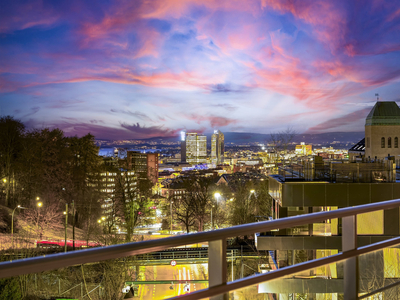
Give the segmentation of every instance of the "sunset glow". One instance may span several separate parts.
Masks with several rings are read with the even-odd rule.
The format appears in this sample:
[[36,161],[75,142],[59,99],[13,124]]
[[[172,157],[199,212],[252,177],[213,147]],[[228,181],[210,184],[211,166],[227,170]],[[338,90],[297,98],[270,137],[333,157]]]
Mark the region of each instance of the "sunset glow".
[[0,115],[12,115],[30,128],[58,127],[68,135],[82,135],[90,132],[98,138],[129,139],[179,135],[183,129],[205,133],[217,128],[223,131],[267,133],[293,126],[300,132],[314,133],[340,131],[363,131],[365,118],[376,100],[375,93],[379,93],[381,100],[400,101],[400,6],[396,1],[254,0],[246,1],[236,0],[67,1],[6,1],[0,11]]

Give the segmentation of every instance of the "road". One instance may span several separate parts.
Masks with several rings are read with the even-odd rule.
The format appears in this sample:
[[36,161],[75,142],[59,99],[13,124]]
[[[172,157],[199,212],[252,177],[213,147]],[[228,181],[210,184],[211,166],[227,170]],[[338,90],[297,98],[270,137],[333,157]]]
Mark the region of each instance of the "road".
[[[208,279],[207,264],[185,264],[179,265],[173,266],[168,265],[158,266],[146,266],[140,267],[140,280],[203,280]],[[185,285],[186,284],[174,284],[172,289],[170,290],[171,284],[150,284],[145,285],[140,285],[138,293],[140,299],[148,300],[153,299],[164,299],[188,293],[183,290]],[[190,292],[208,287],[208,284],[198,283],[189,284]]]

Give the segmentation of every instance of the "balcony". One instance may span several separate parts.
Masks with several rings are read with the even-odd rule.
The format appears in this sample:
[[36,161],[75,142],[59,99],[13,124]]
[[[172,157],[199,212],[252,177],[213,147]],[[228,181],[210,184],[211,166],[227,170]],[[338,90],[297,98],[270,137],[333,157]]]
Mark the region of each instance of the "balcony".
[[[195,291],[170,299],[200,299],[204,298],[219,299],[227,299],[232,292],[245,298],[249,295],[255,293],[279,293],[282,300],[287,298],[295,293],[300,294],[343,294],[344,299],[363,299],[370,296],[388,295],[397,291],[400,275],[399,249],[394,246],[400,245],[400,238],[397,234],[394,238],[379,240],[362,241],[367,245],[359,246],[360,239],[357,235],[357,216],[374,211],[400,209],[400,199],[383,202],[308,214],[269,221],[248,224],[212,231],[141,242],[123,244],[66,253],[49,255],[44,257],[36,257],[0,263],[0,278],[5,278],[48,271],[80,265],[83,273],[83,264],[94,264],[104,260],[116,259],[154,252],[185,245],[208,242],[208,288]],[[316,258],[309,260],[299,261],[295,259],[293,264],[249,277],[228,281],[227,273],[228,259],[226,249],[227,245],[226,240],[230,237],[253,234],[259,232],[266,232],[280,228],[291,228],[311,224],[317,224],[323,221],[337,218],[341,219],[344,229],[342,235],[334,237],[341,243],[341,252],[336,253],[332,251],[319,252]],[[56,285],[56,280],[46,272],[47,281]],[[316,238],[325,239],[329,237],[321,236]]]

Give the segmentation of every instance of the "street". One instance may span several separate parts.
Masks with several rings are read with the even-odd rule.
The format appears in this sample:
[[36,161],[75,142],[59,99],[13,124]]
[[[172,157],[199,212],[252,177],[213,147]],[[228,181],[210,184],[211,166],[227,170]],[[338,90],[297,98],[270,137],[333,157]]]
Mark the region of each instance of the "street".
[[[173,266],[168,265],[158,266],[150,266],[140,267],[140,280],[203,280],[208,278],[207,264],[185,264],[179,265]],[[153,299],[164,299],[188,293],[184,291],[185,284],[174,284],[171,290],[171,284],[148,284],[139,286],[139,299],[144,299],[148,300]],[[193,283],[189,285],[189,292],[195,291],[199,289],[207,288],[208,284]]]

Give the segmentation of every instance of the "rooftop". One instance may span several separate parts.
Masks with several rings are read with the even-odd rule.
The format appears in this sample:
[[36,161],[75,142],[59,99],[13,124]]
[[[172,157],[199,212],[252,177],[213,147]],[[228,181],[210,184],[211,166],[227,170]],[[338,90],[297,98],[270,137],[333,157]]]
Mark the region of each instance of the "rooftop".
[[365,151],[365,138],[363,138],[363,139],[349,149],[349,152],[358,152]]
[[388,101],[386,102],[376,102],[376,103],[368,115],[366,119],[366,126],[377,125],[400,125],[400,109],[396,102],[392,101]]

